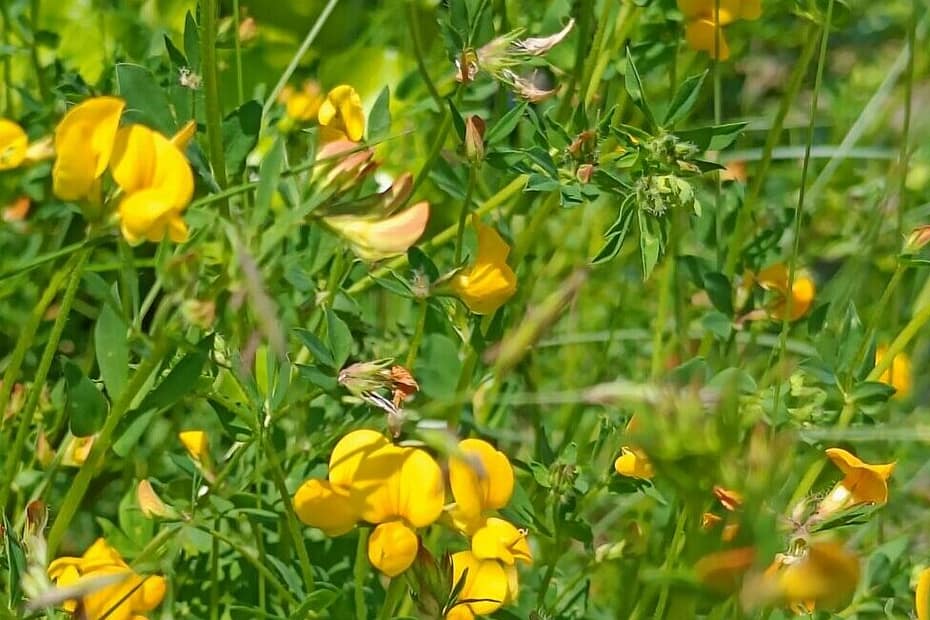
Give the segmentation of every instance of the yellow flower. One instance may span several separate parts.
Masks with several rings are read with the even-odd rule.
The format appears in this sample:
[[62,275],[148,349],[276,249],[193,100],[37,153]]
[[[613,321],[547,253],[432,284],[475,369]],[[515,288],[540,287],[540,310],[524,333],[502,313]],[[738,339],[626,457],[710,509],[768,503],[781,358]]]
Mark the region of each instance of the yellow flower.
[[771,597],[793,608],[811,611],[815,609],[826,610],[842,609],[848,604],[858,584],[860,573],[859,559],[839,543],[827,541],[810,543],[792,554],[779,554],[764,574],[764,590],[768,590]]
[[365,261],[375,261],[405,253],[422,235],[428,222],[430,210],[429,203],[424,201],[416,204],[396,214],[386,217],[375,215],[338,215],[325,217],[324,221],[336,232],[347,240],[355,254]]
[[297,91],[291,87],[284,88],[277,100],[285,104],[285,111],[288,118],[300,122],[308,122],[316,119],[319,110],[324,100],[319,84],[312,80],[308,80],[303,83],[301,90]]
[[204,461],[208,455],[208,437],[204,431],[194,430],[183,431],[178,434],[179,439],[194,460],[200,462]]
[[[130,244],[138,244],[145,240],[158,242],[167,237],[176,242],[187,240],[188,229],[181,215],[192,198],[194,187],[193,175],[185,155],[177,143],[142,125],[135,124],[121,129],[116,135],[111,164],[113,178],[126,195],[118,205],[122,234]],[[188,139],[190,132],[184,128],[176,140],[181,143]]]
[[350,432],[337,443],[330,458],[329,481],[308,480],[300,488],[294,498],[295,512],[304,523],[322,529],[331,536],[349,531],[360,519],[377,525],[369,541],[369,558],[375,567],[392,577],[406,570],[415,559],[419,543],[414,529],[428,526],[437,520],[441,513],[445,499],[442,472],[434,459],[422,449],[392,445],[381,434],[368,430]]
[[479,615],[488,615],[493,613],[516,597],[518,589],[516,567],[507,566],[496,560],[481,559],[469,550],[452,554],[453,580],[453,589],[462,581],[462,586],[458,593],[455,605],[446,613],[445,620],[470,620]]
[[63,442],[61,449],[63,452],[61,463],[66,466],[79,467],[83,465],[89,455],[97,436],[98,435],[92,435],[84,437],[70,436]]
[[848,451],[837,448],[830,448],[825,451],[830,460],[843,472],[844,477],[821,503],[817,512],[822,516],[850,507],[863,504],[883,505],[887,502],[888,492],[887,480],[893,473],[896,463],[873,465],[865,463]]
[[472,536],[471,547],[473,554],[480,559],[494,559],[499,560],[508,566],[512,566],[517,560],[532,564],[532,554],[527,541],[525,532],[518,529],[509,522],[499,518],[491,517],[486,520],[483,526],[477,529]]
[[730,53],[729,48],[721,28],[739,19],[755,20],[761,15],[761,0],[720,0],[718,13],[716,0],[678,0],[678,6],[686,19],[686,41],[693,50],[706,52],[713,58],[720,60],[728,60]]
[[930,568],[925,568],[919,573],[915,595],[915,607],[918,620],[930,620]]
[[0,119],[0,171],[13,169],[22,164],[26,157],[28,142],[28,137],[24,130],[15,122],[5,119]]
[[360,97],[353,87],[346,85],[340,85],[330,90],[325,99],[319,106],[317,113],[318,122],[325,129],[324,136],[327,140],[345,137],[354,142],[360,141],[364,135],[365,125],[365,116]]
[[[137,620],[146,618],[142,614],[156,608],[163,600],[166,590],[166,580],[160,576],[144,577],[134,572],[125,562],[118,552],[103,539],[99,538],[81,557],[65,557],[54,560],[48,568],[49,576],[58,587],[87,585],[90,591],[79,600],[67,600],[63,606],[66,611],[76,613],[80,602],[81,617],[87,620]],[[101,587],[93,587],[93,581],[108,577],[115,581],[107,583]]]
[[[784,263],[778,263],[761,270],[755,277],[756,282],[764,289],[775,292],[777,296],[773,303],[768,307],[768,313],[771,318],[777,320],[783,320],[787,314],[789,269]],[[794,321],[804,316],[810,310],[816,291],[816,287],[812,279],[801,273],[796,273],[791,291],[791,304],[789,320]]]
[[[894,398],[906,398],[910,394],[912,387],[912,380],[911,361],[909,356],[905,353],[901,352],[894,357],[891,364],[880,377],[880,381],[895,388]],[[882,345],[876,348],[875,361],[876,366],[885,356],[888,349],[887,345]]]
[[626,446],[621,448],[621,455],[615,460],[614,467],[618,474],[629,477],[647,480],[651,480],[654,476],[654,469],[647,455],[641,450],[637,448],[630,448]]
[[465,439],[458,443],[458,454],[453,454],[449,462],[449,476],[451,489],[456,503],[452,516],[455,523],[467,534],[471,534],[484,524],[484,512],[503,508],[510,500],[514,487],[514,472],[507,456],[483,440],[477,439]]
[[477,231],[478,239],[477,256],[471,266],[453,277],[452,286],[455,293],[474,314],[491,314],[501,306],[515,293],[517,286],[516,276],[506,262],[510,248],[494,229],[482,223],[477,215],[473,215],[473,223]]
[[122,99],[111,97],[96,97],[85,101],[68,111],[55,130],[55,141],[56,159],[52,170],[54,194],[64,200],[96,199],[99,189],[99,180],[109,164],[120,119],[125,103]]

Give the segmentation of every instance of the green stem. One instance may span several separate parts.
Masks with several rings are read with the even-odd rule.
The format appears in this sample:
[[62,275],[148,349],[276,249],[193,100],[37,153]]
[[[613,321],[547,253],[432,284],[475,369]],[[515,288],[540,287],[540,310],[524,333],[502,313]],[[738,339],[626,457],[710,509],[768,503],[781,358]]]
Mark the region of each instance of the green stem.
[[405,362],[405,368],[412,369],[417,356],[418,350],[423,338],[427,315],[428,305],[426,297],[419,299],[418,310],[419,308],[418,318],[413,338],[411,342]]
[[[220,100],[216,51],[218,0],[201,0],[201,29],[200,36],[203,82],[205,97],[206,126],[209,154],[214,176],[221,190],[226,188],[227,184],[224,149],[222,135],[222,105]],[[228,200],[220,200],[220,206],[224,215],[228,215]]]
[[2,430],[5,422],[5,415],[13,387],[19,376],[23,361],[34,340],[42,320],[46,312],[66,279],[73,269],[78,260],[84,260],[72,256],[66,264],[64,268],[54,271],[45,289],[22,328],[21,332],[4,373],[2,383],[0,383],[0,430]]
[[[687,518],[687,510],[683,510],[679,513],[671,543],[668,547],[669,551],[662,566],[663,572],[667,572],[673,565],[681,551]],[[662,587],[659,596],[654,617],[657,618],[664,618],[670,590],[670,585],[667,581]]]
[[416,60],[418,68],[428,92],[440,111],[445,108],[444,102],[437,89],[427,70],[419,28],[417,10],[417,6],[415,2],[406,2],[406,17]]
[[[386,277],[392,272],[404,267],[408,264],[408,257],[404,255],[390,261],[385,266],[371,272],[347,289],[347,294],[352,295],[365,291],[382,278]],[[480,216],[490,212],[495,208],[505,203],[522,190],[526,183],[527,175],[520,175],[477,208],[474,212]],[[429,251],[446,243],[455,238],[458,226],[455,224],[446,228],[421,246],[424,251]]]
[[269,111],[276,101],[278,96],[293,74],[303,57],[311,46],[329,17],[339,0],[329,0],[301,44],[299,48],[282,74],[275,86],[269,94],[263,107],[263,118],[267,120]]
[[667,255],[664,262],[663,276],[659,285],[659,293],[658,308],[654,326],[650,372],[653,379],[658,378],[661,374],[664,358],[663,335],[668,318],[671,300],[672,285],[674,281],[675,268],[673,256]]
[[479,166],[475,163],[470,169],[466,192],[459,216],[453,264],[458,266],[462,257],[463,249],[464,233],[470,211],[470,206],[476,183]]
[[[812,98],[810,107],[805,150],[802,166],[798,204],[795,212],[793,228],[794,239],[791,254],[788,261],[788,276],[786,306],[782,323],[778,351],[776,368],[782,368],[792,311],[793,299],[792,293],[797,269],[797,259],[800,248],[801,226],[804,211],[811,151],[814,139],[815,125],[820,90],[822,85],[831,25],[834,0],[829,0],[822,32],[820,49]],[[778,381],[775,386],[774,401],[774,410],[778,412],[782,382]]]
[[237,84],[237,89],[238,105],[245,102],[242,60],[240,33],[241,24],[240,5],[240,0],[233,0],[234,36],[235,61]]
[[874,307],[869,318],[866,330],[852,363],[851,368],[858,368],[864,361],[864,357],[869,348],[871,342],[877,329],[878,324],[883,314],[886,310],[889,302],[892,296],[897,289],[907,268],[905,264],[899,262],[894,273],[885,288],[878,302]]
[[378,616],[378,620],[389,620],[395,617],[394,611],[406,592],[405,580],[401,576],[391,579],[386,593],[384,602]]
[[355,614],[357,620],[368,620],[368,616],[364,590],[364,584],[369,572],[369,567],[367,555],[367,546],[369,534],[368,527],[360,528],[354,567],[353,569],[354,591]]
[[[210,561],[210,573],[211,577],[210,596],[210,616],[211,620],[218,620],[219,616],[219,541],[219,537],[213,536],[212,539]],[[219,523],[215,521],[214,527],[218,527]]]
[[163,338],[157,338],[155,348],[142,359],[125,390],[113,404],[86,460],[79,470],[60,505],[59,511],[48,535],[48,549],[49,557],[53,557],[71,521],[77,512],[91,481],[102,466],[111,444],[117,427],[125,414],[130,408],[134,399],[160,364],[168,348],[168,342]]
[[417,174],[411,192],[412,196],[416,191],[428,177],[429,173],[439,157],[442,149],[452,125],[452,115],[447,105],[441,108],[442,112],[442,119],[436,134],[436,138],[431,146],[424,163]]
[[281,499],[289,532],[296,550],[307,595],[313,592],[315,586],[312,567],[298,520],[295,514],[290,494],[287,489],[284,471],[273,447],[268,443],[267,438],[263,438],[262,444],[272,470],[273,481]]
[[7,452],[0,491],[0,511],[5,507],[12,489],[17,467],[21,465],[20,457],[27,436],[32,430],[32,423],[42,392],[46,387],[45,381],[54,358],[64,329],[70,315],[72,306],[81,280],[83,266],[90,253],[88,249],[79,254],[69,275],[69,279],[53,326],[34,376],[29,394],[17,423],[17,430],[12,445]]
[[220,532],[212,529],[205,529],[205,531],[215,538],[226,544],[242,557],[246,559],[265,580],[273,586],[276,591],[292,605],[296,606],[299,602],[286,586],[281,582],[269,568],[260,561],[244,547]]

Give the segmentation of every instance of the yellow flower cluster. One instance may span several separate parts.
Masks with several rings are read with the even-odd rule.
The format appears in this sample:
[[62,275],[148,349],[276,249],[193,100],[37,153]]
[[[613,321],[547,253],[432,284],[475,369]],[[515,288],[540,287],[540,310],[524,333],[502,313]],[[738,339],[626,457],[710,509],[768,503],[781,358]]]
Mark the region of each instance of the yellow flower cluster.
[[491,613],[516,597],[518,584],[515,562],[532,560],[525,533],[492,513],[508,503],[514,487],[513,470],[506,456],[482,440],[467,439],[460,442],[456,453],[450,458],[448,484],[455,502],[446,507],[446,482],[439,464],[424,449],[393,444],[381,433],[364,429],[350,432],[337,443],[330,456],[328,479],[307,479],[294,495],[294,506],[298,517],[306,524],[320,529],[329,536],[343,535],[362,522],[375,526],[368,540],[368,558],[372,565],[387,576],[396,577],[412,566],[421,548],[417,530],[435,524],[448,511],[444,522],[471,539],[470,549],[452,554],[452,590],[458,594],[445,610],[446,617],[461,620]]
[[693,50],[706,52],[713,58],[726,61],[730,55],[730,50],[721,28],[739,19],[756,20],[761,14],[761,0],[677,0],[678,7],[686,19],[686,41]]
[[86,592],[81,598],[67,600],[62,607],[77,618],[88,620],[145,620],[145,613],[154,610],[163,600],[166,590],[166,580],[160,576],[141,576],[129,567],[118,552],[102,538],[92,544],[81,557],[62,557],[55,560],[48,567],[48,575],[58,587],[73,587]]

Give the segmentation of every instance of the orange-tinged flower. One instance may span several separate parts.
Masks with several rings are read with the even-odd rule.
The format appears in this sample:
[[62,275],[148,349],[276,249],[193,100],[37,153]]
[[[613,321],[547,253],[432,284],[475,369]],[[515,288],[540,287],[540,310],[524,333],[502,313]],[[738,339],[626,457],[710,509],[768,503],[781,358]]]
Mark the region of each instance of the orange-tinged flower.
[[654,469],[647,455],[640,449],[625,446],[621,448],[621,455],[615,460],[614,467],[618,474],[629,477],[646,480],[651,480],[654,476]]
[[341,85],[330,90],[325,99],[319,106],[317,113],[318,122],[334,138],[344,137],[356,143],[362,139],[365,129],[365,116],[359,95],[351,86]]
[[743,497],[739,492],[717,485],[716,484],[713,488],[714,495],[725,509],[732,512],[738,510],[741,506],[743,502]]
[[453,519],[468,535],[483,525],[483,516],[485,512],[502,508],[510,501],[514,487],[514,471],[507,456],[483,440],[477,439],[466,439],[459,442],[457,454],[453,454],[449,462],[449,477],[451,489],[456,502],[455,508],[452,513]]
[[79,600],[67,600],[62,607],[73,614],[80,604],[81,617],[87,620],[136,620],[144,618],[143,614],[156,608],[163,600],[166,590],[166,580],[160,576],[144,577],[134,572],[125,562],[118,552],[103,539],[99,538],[81,557],[64,557],[56,559],[49,566],[47,574],[58,587],[82,585],[101,577],[113,576],[116,581],[90,591]]
[[204,431],[196,430],[190,430],[188,431],[183,431],[178,434],[179,439],[190,455],[195,461],[202,462],[208,457],[208,437]]
[[737,588],[742,577],[752,566],[755,556],[755,551],[753,547],[743,547],[711,553],[701,558],[695,565],[695,572],[699,581],[712,590],[723,592],[731,592]]
[[526,534],[507,521],[494,517],[487,518],[483,526],[476,530],[472,536],[471,547],[473,554],[480,559],[494,559],[498,560],[511,567],[517,560],[532,564],[532,553],[526,538]]
[[354,253],[362,259],[368,261],[375,261],[405,253],[422,236],[428,222],[430,210],[429,203],[424,201],[388,217],[376,215],[339,215],[324,217],[324,221],[336,232],[347,240]]
[[24,130],[15,122],[5,119],[0,118],[0,171],[13,169],[21,165],[25,159],[28,145],[28,137]]
[[847,605],[858,584],[860,573],[859,558],[835,541],[812,542],[792,554],[778,554],[763,576],[763,589],[768,591],[772,598],[794,608],[830,610],[841,609]]
[[719,6],[717,0],[678,0],[678,6],[686,19],[686,41],[693,50],[706,52],[713,58],[724,60],[729,59],[730,51],[721,28],[739,19],[755,20],[761,15],[761,0],[720,0]]
[[821,503],[816,512],[822,516],[847,508],[863,504],[883,505],[887,502],[888,492],[887,481],[894,470],[896,463],[873,465],[864,462],[846,450],[835,448],[825,450],[826,456],[843,472],[844,477]]
[[147,518],[172,516],[175,511],[164,503],[155,491],[151,484],[148,480],[142,479],[137,486],[137,501],[142,512]]
[[915,593],[915,609],[918,620],[930,620],[930,568],[925,568],[919,573]]
[[52,172],[54,194],[64,200],[95,199],[99,189],[99,180],[109,164],[120,119],[125,103],[122,99],[111,97],[96,97],[85,101],[68,111],[55,130],[55,142],[56,158]]
[[[894,356],[891,364],[882,374],[879,380],[895,388],[894,398],[903,399],[910,395],[912,387],[912,370],[911,359],[907,353],[902,352]],[[875,361],[876,366],[886,356],[888,348],[886,345],[881,345],[876,348]]]
[[120,129],[116,135],[111,164],[113,178],[126,195],[118,205],[122,234],[130,244],[138,244],[145,240],[158,242],[167,237],[176,242],[186,241],[189,231],[181,215],[193,196],[194,182],[190,165],[178,144],[189,139],[189,131],[185,128],[175,142],[143,125],[134,124]]
[[453,579],[453,587],[463,582],[454,606],[446,612],[445,620],[469,620],[479,615],[490,615],[515,598],[517,593],[517,576],[515,567],[507,566],[496,560],[480,559],[470,551],[462,551],[452,555]]
[[790,321],[797,320],[805,315],[811,307],[816,291],[816,287],[812,279],[802,273],[796,273],[790,296],[790,315],[788,307],[788,289],[789,273],[787,265],[783,263],[777,263],[762,270],[755,276],[755,280],[762,288],[776,293],[776,298],[768,308],[768,315],[775,320],[783,320],[787,314]]
[[517,286],[516,276],[506,261],[511,249],[493,228],[482,223],[476,214],[472,221],[477,231],[478,239],[477,255],[471,266],[454,276],[451,283],[453,291],[474,314],[491,314],[506,302],[515,293]]

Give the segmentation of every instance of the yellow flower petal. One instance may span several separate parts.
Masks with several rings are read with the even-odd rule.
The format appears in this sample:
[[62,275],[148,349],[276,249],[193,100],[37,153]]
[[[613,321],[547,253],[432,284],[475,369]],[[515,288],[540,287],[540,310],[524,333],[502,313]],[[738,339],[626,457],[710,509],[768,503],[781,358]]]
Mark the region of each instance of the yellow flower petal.
[[178,435],[179,439],[193,459],[197,461],[201,461],[207,456],[208,450],[208,437],[204,431],[194,430],[180,432]]
[[816,609],[833,610],[841,609],[847,605],[856,589],[860,574],[860,566],[858,558],[839,544],[834,542],[818,542],[811,544],[799,557],[781,556],[779,565],[773,569],[771,566],[767,574],[774,577],[778,592],[785,603],[794,606],[813,604]]
[[327,536],[335,537],[345,533],[354,528],[359,518],[352,501],[348,490],[334,485],[329,481],[310,479],[303,483],[294,496],[294,508],[297,515],[304,524],[321,529]]
[[481,559],[496,559],[507,565],[512,565],[518,560],[528,563],[532,563],[532,554],[525,534],[509,522],[499,518],[492,517],[487,519],[484,525],[473,534],[471,544],[472,551],[475,556]]
[[515,274],[506,262],[510,249],[506,243],[494,229],[484,224],[475,216],[472,220],[478,235],[478,244],[477,255],[472,265],[455,276],[451,283],[453,291],[474,314],[491,314],[506,302],[516,292],[517,282]]
[[719,31],[719,40],[717,40],[717,29],[714,21],[709,18],[700,18],[686,23],[685,37],[689,46],[696,51],[704,51],[713,58],[724,61],[730,57],[730,51],[721,27]]
[[[470,550],[452,554],[453,578],[453,589],[464,578],[464,582],[457,599],[458,605],[465,606],[473,615],[488,615],[496,611],[511,598],[511,586],[510,577],[502,564],[495,560],[483,560],[476,557]],[[468,617],[466,616],[450,616],[446,617]]]
[[0,119],[0,171],[13,169],[21,165],[26,157],[28,142],[28,137],[24,130],[16,123],[6,119]]
[[146,189],[132,193],[120,202],[118,210],[122,235],[131,245],[136,245],[146,240],[158,243],[166,237],[175,242],[184,242],[187,238],[187,229],[180,213],[169,201],[165,200],[165,195],[157,189]]
[[404,455],[400,470],[397,475],[390,478],[391,491],[397,498],[397,514],[413,527],[425,527],[435,522],[442,513],[445,502],[444,480],[441,469],[432,456],[422,450],[414,448],[400,448]]
[[190,201],[194,190],[193,174],[185,155],[179,147],[163,135],[142,125],[135,124],[123,128],[118,132],[114,143],[111,166],[111,170],[114,179],[124,192],[131,194],[145,189],[158,190],[162,202],[179,212],[185,208]]
[[[789,273],[787,265],[783,263],[778,263],[761,270],[755,277],[756,281],[762,288],[776,292],[777,296],[769,309],[769,316],[776,320],[783,320],[787,313],[787,304]],[[791,310],[789,320],[797,320],[805,315],[809,311],[816,293],[816,287],[813,280],[802,273],[797,273],[792,288]]]
[[353,484],[355,473],[363,459],[368,458],[371,454],[391,444],[384,435],[372,430],[363,429],[353,431],[345,435],[334,447],[330,457],[329,466],[329,479],[332,484],[347,488]]
[[654,469],[646,454],[636,448],[622,447],[620,456],[615,460],[614,467],[618,474],[629,477],[647,480],[651,480],[654,476]]
[[[894,357],[891,364],[881,376],[879,380],[895,388],[894,398],[903,399],[910,395],[913,382],[910,357],[906,353],[902,352]],[[876,348],[875,361],[876,366],[884,358],[887,353],[888,348],[885,344]]]
[[919,573],[915,595],[915,607],[918,620],[930,620],[930,568],[925,568]]
[[882,505],[887,502],[888,492],[887,482],[894,470],[896,463],[873,465],[864,462],[846,450],[835,448],[825,450],[826,455],[844,473],[844,479],[837,483],[833,490],[820,504],[818,512],[823,515],[861,504],[871,504]]
[[323,218],[326,223],[349,242],[356,255],[367,261],[375,261],[405,253],[422,235],[428,222],[430,212],[429,203],[420,202],[400,212],[385,218],[375,216],[337,215]]
[[368,554],[369,560],[373,566],[386,575],[393,578],[400,574],[410,567],[416,557],[419,546],[419,541],[415,532],[402,522],[398,521],[391,521],[377,526],[373,531],[368,542]]
[[320,125],[329,129],[344,133],[347,138],[355,142],[360,141],[364,135],[365,125],[365,117],[360,98],[355,89],[347,85],[341,85],[332,89],[319,107],[317,114],[318,121]]
[[455,499],[458,516],[467,524],[475,524],[480,520],[482,512],[502,508],[509,502],[514,486],[514,475],[512,467],[507,456],[483,440],[475,439],[467,439],[459,442],[459,453],[451,457],[449,463],[449,473],[450,485]]
[[97,97],[85,101],[71,109],[64,117],[55,130],[55,141],[56,159],[52,170],[54,194],[64,200],[78,200],[90,197],[109,162],[122,111],[125,105],[123,100],[113,97]]

